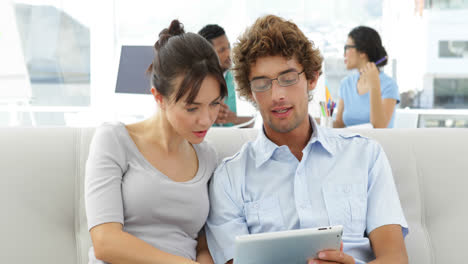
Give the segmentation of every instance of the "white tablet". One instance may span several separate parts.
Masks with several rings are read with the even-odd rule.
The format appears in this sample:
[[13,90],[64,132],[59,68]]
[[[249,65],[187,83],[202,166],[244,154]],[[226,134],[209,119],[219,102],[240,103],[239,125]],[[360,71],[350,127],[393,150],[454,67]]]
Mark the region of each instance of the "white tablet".
[[234,264],[273,264],[277,263],[306,264],[308,259],[317,257],[317,253],[324,250],[339,250],[341,245],[343,226],[331,226],[325,227],[303,229],[265,233],[237,236],[235,242],[235,249]]

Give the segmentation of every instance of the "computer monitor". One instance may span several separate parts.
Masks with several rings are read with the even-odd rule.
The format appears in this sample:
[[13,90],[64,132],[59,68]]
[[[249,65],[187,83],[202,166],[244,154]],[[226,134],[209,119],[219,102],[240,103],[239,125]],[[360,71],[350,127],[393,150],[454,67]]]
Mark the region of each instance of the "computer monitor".
[[154,57],[154,50],[153,46],[134,46],[122,45],[121,52],[115,92],[117,93],[136,94],[150,94],[150,76],[146,73],[147,67],[151,64]]
[[147,118],[156,112],[156,103],[150,91],[151,86],[150,81],[150,76],[146,72],[148,66],[152,63],[154,56],[154,50],[153,46],[122,45],[119,62],[118,69],[115,91],[113,98],[113,110],[116,119],[125,123],[133,123]]

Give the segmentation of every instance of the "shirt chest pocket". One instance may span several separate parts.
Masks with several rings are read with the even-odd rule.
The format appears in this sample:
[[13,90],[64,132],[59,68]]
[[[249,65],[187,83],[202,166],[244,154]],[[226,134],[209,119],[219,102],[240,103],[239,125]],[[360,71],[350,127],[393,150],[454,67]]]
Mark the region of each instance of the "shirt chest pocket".
[[366,227],[367,201],[367,195],[366,186],[361,184],[330,184],[324,186],[323,190],[324,198],[329,218],[330,225],[344,225],[344,232],[349,235],[353,234],[361,236],[364,234]]
[[284,230],[284,221],[278,197],[269,197],[257,201],[244,203],[244,207],[247,224],[251,233],[268,232]]

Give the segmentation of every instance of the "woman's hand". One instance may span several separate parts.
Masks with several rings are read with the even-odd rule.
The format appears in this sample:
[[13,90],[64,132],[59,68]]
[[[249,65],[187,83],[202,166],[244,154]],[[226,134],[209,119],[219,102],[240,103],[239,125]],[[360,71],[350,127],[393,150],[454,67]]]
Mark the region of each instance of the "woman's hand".
[[379,73],[380,73],[376,65],[372,62],[368,62],[364,67],[360,69],[360,79],[361,83],[360,84],[362,89],[361,92],[366,93],[370,91],[372,90],[370,89],[376,89],[380,90],[380,82]]
[[364,67],[360,69],[360,83],[358,88],[361,92],[360,94],[369,92],[370,94],[369,98],[370,102],[370,121],[374,128],[386,128],[389,124],[393,115],[394,110],[396,105],[396,100],[389,98],[382,99],[381,87],[380,82],[379,71],[375,63],[368,62]]

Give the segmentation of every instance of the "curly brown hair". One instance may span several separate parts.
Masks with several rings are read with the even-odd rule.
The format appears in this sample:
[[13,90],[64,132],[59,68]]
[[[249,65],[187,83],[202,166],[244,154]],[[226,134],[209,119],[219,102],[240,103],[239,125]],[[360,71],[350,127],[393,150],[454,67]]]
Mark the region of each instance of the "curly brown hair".
[[257,19],[255,23],[244,32],[239,38],[233,49],[233,59],[234,65],[233,70],[233,74],[238,85],[237,90],[240,96],[252,102],[249,77],[251,65],[255,63],[258,58],[280,55],[288,59],[295,58],[304,67],[304,71],[308,80],[316,79],[322,73],[321,68],[323,59],[318,49],[314,47],[314,43],[308,39],[298,27],[292,22],[283,19],[274,15],[267,15]]

